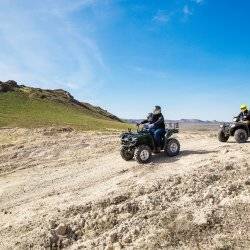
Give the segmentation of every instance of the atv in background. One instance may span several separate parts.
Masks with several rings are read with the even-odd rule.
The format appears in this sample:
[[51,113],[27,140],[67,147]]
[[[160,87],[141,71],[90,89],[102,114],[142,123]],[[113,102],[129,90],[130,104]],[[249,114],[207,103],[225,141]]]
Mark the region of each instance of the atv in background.
[[[149,134],[149,130],[145,125],[141,130],[138,125],[137,132],[131,132],[131,130],[121,135],[121,148],[120,152],[123,159],[127,161],[131,160],[135,157],[138,163],[147,163],[151,161],[152,152],[155,152],[156,150],[154,139],[150,133]],[[174,134],[179,132],[179,127],[178,122],[174,124],[167,124],[168,127],[165,134],[162,138],[161,145],[161,150],[165,151],[166,156],[172,157],[178,155],[180,151],[180,144],[177,139],[170,137]]]
[[233,123],[225,123],[221,125],[220,124],[220,129],[218,134],[218,138],[220,142],[227,142],[230,136],[234,136],[235,139],[237,143],[245,143],[248,139],[250,135],[250,125],[249,121],[245,121],[239,120],[236,116],[233,120]]

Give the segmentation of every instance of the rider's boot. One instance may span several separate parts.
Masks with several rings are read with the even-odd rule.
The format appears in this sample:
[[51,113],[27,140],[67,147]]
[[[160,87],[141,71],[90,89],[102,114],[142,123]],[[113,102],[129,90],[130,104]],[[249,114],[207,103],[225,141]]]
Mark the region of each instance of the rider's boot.
[[161,152],[161,147],[156,147],[154,151],[155,154],[157,154]]

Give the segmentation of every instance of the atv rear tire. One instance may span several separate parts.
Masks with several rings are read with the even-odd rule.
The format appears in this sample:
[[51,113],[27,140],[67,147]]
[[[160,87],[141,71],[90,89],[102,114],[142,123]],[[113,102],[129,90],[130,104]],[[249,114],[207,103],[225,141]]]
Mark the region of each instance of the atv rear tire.
[[132,160],[134,156],[134,151],[132,150],[127,149],[129,148],[122,147],[120,150],[121,157],[126,161]]
[[236,141],[236,142],[240,143],[244,143],[248,140],[248,136],[246,130],[242,129],[237,129],[235,132],[234,136]]
[[140,145],[142,146],[138,146],[135,150],[134,156],[138,163],[143,164],[150,162],[152,156],[152,152],[150,148],[146,145]]
[[218,134],[218,140],[221,142],[227,142],[229,138],[229,136],[226,136],[223,130],[221,129]]
[[168,139],[166,143],[165,148],[164,150],[166,154],[170,157],[173,157],[179,154],[180,150],[180,144],[178,140],[173,138],[169,139]]

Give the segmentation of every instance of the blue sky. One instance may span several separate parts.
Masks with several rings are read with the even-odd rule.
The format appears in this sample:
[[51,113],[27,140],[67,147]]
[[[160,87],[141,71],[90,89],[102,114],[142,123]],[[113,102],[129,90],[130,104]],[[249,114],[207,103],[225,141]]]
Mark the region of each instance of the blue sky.
[[161,105],[165,116],[170,119],[190,118],[228,120],[239,111],[240,103],[249,103],[250,71],[250,2],[243,0],[236,1],[228,0],[153,0],[101,0],[45,0],[41,1],[25,0],[0,0],[0,80],[13,79],[24,84],[46,88],[62,88],[71,92],[77,99],[101,106],[123,118],[141,118],[151,111],[154,105]]

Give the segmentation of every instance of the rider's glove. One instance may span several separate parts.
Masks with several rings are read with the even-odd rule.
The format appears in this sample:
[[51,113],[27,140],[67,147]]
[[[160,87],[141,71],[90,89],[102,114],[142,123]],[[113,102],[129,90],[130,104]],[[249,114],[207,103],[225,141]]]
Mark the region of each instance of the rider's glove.
[[154,124],[150,124],[148,125],[149,129],[154,127]]

